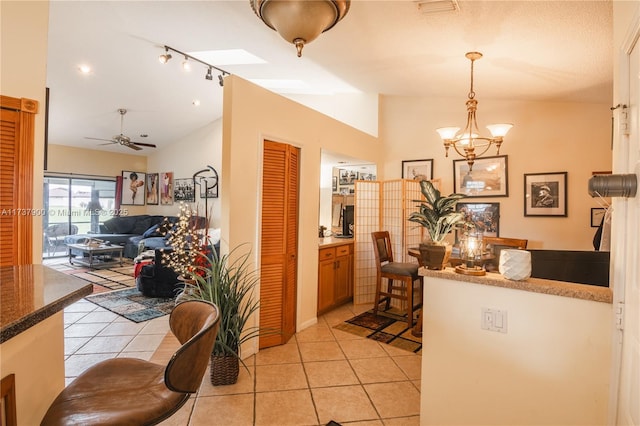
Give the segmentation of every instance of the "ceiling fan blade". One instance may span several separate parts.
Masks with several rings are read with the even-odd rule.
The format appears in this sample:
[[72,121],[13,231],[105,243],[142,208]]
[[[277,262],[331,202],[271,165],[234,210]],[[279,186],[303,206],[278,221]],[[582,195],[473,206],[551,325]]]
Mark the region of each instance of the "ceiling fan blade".
[[124,145],[132,149],[137,150],[141,150],[143,149],[139,147],[134,145],[134,144],[131,143],[129,144]]
[[143,146],[147,147],[156,148],[156,145],[154,144],[145,143],[137,142],[133,142],[132,140],[131,144],[137,145],[139,146]]
[[96,140],[105,141],[113,143],[117,143],[111,139],[96,138],[90,137],[85,137],[85,139]]
[[98,145],[102,146],[104,145],[109,145],[118,143],[115,141],[111,141],[111,142],[99,144]]

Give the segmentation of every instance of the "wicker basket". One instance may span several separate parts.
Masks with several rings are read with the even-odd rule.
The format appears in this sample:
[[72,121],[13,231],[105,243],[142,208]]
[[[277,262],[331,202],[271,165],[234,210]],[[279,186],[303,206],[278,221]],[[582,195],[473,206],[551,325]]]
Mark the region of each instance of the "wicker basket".
[[239,373],[239,361],[237,357],[233,355],[215,355],[211,354],[211,361],[210,372],[211,382],[213,386],[234,384],[237,382]]

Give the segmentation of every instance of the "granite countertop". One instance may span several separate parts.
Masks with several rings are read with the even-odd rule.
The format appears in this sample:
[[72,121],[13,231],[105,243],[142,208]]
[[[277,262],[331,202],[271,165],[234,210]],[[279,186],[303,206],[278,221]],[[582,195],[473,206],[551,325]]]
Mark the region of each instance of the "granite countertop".
[[349,238],[337,238],[332,236],[330,237],[319,238],[319,248],[324,248],[336,246],[353,243],[354,241],[353,237]]
[[431,270],[421,267],[418,274],[428,277],[432,277],[506,288],[574,298],[606,303],[612,303],[613,296],[610,288],[592,285],[550,280],[537,278],[529,278],[523,281],[508,280],[498,273],[488,273],[483,276],[476,276],[460,274],[455,272],[454,268],[447,267],[445,270]]
[[15,266],[0,267],[0,343],[3,343],[58,312],[74,302],[92,293],[93,289],[92,284],[78,278],[57,271],[42,265],[23,265]]

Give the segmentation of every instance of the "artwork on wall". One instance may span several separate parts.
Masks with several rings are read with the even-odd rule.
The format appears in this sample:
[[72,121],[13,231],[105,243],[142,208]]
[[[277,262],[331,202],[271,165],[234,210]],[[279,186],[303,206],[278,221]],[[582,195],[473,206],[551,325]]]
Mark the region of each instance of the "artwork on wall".
[[470,197],[508,197],[508,189],[507,156],[501,156],[483,157],[475,160],[473,167],[471,171],[466,159],[454,160],[453,164],[454,170],[454,192],[464,194]]
[[[456,211],[463,212],[465,215],[465,221],[474,223],[475,228],[478,232],[482,232],[483,236],[495,237],[499,237],[499,229],[500,207],[500,203],[476,203],[458,202],[456,205]],[[458,239],[457,234],[456,236],[456,242]]]
[[174,186],[173,197],[174,201],[195,202],[195,186],[193,178],[183,178],[179,179],[174,179]]
[[536,173],[524,175],[524,216],[548,216],[567,217],[567,172],[553,172],[551,173]]
[[145,184],[146,174],[141,172],[129,171],[122,170],[122,200],[121,205],[145,205]]
[[604,217],[606,210],[605,208],[591,208],[591,215],[590,226],[595,228],[599,227]]
[[339,169],[339,184],[342,185],[353,185],[355,181],[358,177],[358,175],[356,171],[344,169]]
[[368,181],[372,181],[376,180],[376,175],[371,173],[368,173],[358,172],[358,180]]
[[173,172],[164,172],[160,174],[160,204],[165,205],[173,205]]
[[406,179],[421,180],[433,180],[433,159],[422,159],[420,160],[408,160],[402,161],[402,173],[401,177]]
[[332,179],[332,192],[334,192],[334,193],[338,191],[338,178],[337,176],[333,176]]
[[148,173],[146,176],[146,203],[149,205],[158,205],[159,193],[159,187],[158,183],[159,175],[158,173]]

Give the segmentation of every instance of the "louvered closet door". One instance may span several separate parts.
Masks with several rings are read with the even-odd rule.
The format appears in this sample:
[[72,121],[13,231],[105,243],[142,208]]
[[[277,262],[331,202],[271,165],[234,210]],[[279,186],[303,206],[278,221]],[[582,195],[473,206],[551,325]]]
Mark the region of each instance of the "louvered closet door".
[[0,95],[0,266],[28,264],[32,263],[32,218],[34,214],[32,197],[33,191],[33,176],[34,126],[38,103],[32,100],[12,98]]
[[281,330],[281,334],[260,336],[260,349],[286,343],[295,332],[296,306],[298,194],[299,166],[299,149],[289,145],[268,141],[264,141],[263,169],[261,256],[260,327]]

